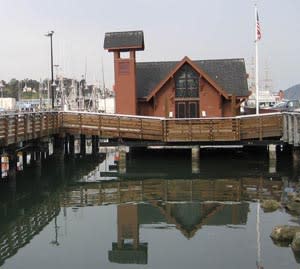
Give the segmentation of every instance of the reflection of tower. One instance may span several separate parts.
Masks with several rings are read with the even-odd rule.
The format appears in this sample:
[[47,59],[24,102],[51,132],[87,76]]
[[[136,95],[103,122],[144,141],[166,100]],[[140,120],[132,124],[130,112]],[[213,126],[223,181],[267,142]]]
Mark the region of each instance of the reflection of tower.
[[138,210],[138,205],[130,204],[125,205],[118,205],[117,211],[118,237],[118,243],[112,243],[112,249],[109,253],[109,261],[112,262],[126,264],[147,264],[147,243],[139,243],[139,233]]

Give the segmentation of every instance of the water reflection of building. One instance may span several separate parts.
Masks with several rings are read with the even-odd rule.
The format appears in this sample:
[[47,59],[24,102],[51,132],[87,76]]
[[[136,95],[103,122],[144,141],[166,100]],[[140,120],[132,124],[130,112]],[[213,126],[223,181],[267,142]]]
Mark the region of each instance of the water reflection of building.
[[243,203],[227,204],[214,202],[206,203],[195,202],[179,203],[158,203],[160,202],[154,204],[158,209],[164,221],[169,224],[174,224],[177,229],[187,238],[189,239],[193,237],[199,229],[206,225],[212,225],[216,226],[221,225],[241,225],[246,224],[247,220],[247,216],[249,209],[249,203]]
[[109,253],[109,261],[112,262],[126,264],[147,264],[147,253],[148,247],[147,243],[140,243],[139,236],[139,222],[138,205],[131,204],[127,205],[119,205],[117,209],[118,243],[112,243],[112,249]]
[[118,205],[117,212],[117,237],[118,241],[112,243],[112,250],[108,251],[109,262],[128,264],[147,264],[148,258],[148,243],[140,242],[139,229],[141,227],[150,225],[150,227],[155,228],[155,224],[164,225],[171,225],[177,229],[188,239],[192,238],[201,227],[205,225],[242,225],[246,224],[249,210],[249,203],[243,203],[227,204],[214,202],[210,203],[195,202],[177,203],[167,203],[159,201],[153,201],[150,203],[134,204]]

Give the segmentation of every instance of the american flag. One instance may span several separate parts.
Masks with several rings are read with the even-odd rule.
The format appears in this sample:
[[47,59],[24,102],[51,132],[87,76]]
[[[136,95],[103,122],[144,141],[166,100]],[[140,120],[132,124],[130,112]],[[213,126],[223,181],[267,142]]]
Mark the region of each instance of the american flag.
[[256,22],[256,41],[259,41],[261,38],[261,32],[258,13],[257,11]]

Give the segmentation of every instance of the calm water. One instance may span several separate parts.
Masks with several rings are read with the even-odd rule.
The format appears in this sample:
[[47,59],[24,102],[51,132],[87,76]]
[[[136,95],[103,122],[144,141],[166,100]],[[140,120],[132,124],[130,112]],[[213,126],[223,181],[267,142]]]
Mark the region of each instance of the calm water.
[[[114,167],[115,151],[109,150],[106,154],[106,158],[89,156],[65,159],[64,164],[57,160],[43,161],[42,170],[33,164],[17,174],[16,181],[0,183],[0,267],[4,269],[35,268],[51,269],[58,268],[180,268],[256,268],[259,260],[265,268],[300,268],[291,249],[274,245],[269,236],[273,227],[278,224],[292,224],[299,223],[299,219],[288,214],[283,210],[265,214],[262,210],[257,211],[256,198],[272,197],[281,200],[284,187],[298,180],[299,171],[292,166],[287,155],[281,157],[276,164],[277,170],[271,169],[265,152],[222,151],[214,152],[209,150],[201,154],[201,159],[196,171],[192,166],[189,151],[159,151],[137,152],[128,155],[126,173],[118,177]],[[261,186],[261,193],[256,191],[257,186]],[[259,215],[259,225],[257,229],[257,219]]]

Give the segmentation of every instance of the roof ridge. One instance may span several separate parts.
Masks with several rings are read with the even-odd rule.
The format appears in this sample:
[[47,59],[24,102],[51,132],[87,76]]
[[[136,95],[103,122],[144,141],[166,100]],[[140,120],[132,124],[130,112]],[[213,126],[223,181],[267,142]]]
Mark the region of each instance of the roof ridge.
[[179,60],[177,61],[155,61],[145,62],[147,61],[139,62],[135,62],[138,64],[149,64],[154,63],[152,64],[161,63],[176,63],[181,61]]
[[105,32],[105,34],[113,34],[111,33],[115,34],[116,33],[117,34],[122,33],[126,33],[139,32],[143,32],[143,30],[129,30],[125,31],[117,31]]
[[[224,58],[222,59],[209,59],[193,60],[191,59],[192,62],[196,62],[203,61],[207,62],[209,61],[213,62],[211,61],[244,61],[244,58]],[[169,63],[177,63],[181,61],[179,60],[177,61],[151,61],[147,62],[149,61],[135,62],[140,65],[143,64],[152,64]]]

